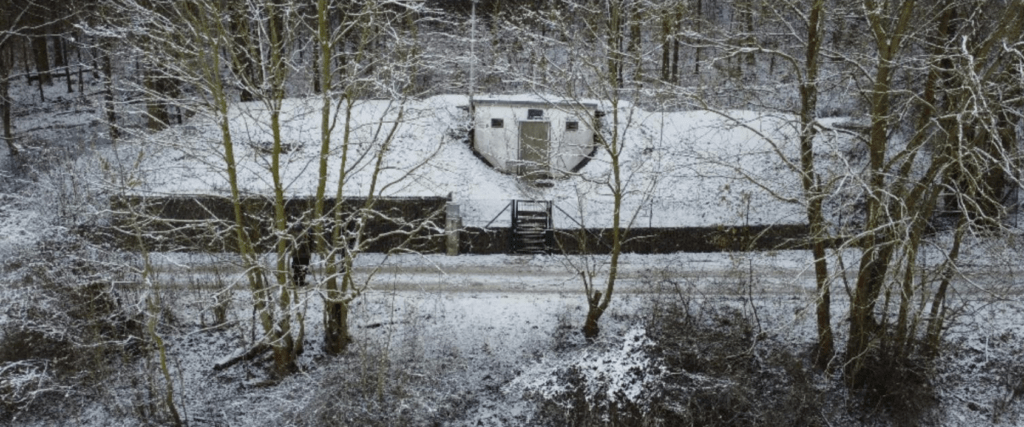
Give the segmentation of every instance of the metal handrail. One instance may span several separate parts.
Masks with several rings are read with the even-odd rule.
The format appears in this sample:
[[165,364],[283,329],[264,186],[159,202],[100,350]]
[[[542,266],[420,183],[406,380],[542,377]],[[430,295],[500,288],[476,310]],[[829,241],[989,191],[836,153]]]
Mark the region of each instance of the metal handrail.
[[557,209],[569,219],[578,225],[582,231],[596,238],[599,243],[603,244],[608,245],[602,236],[594,233],[580,222],[575,220],[571,215],[556,204],[552,203],[553,206]]
[[501,216],[501,214],[511,207],[514,201],[510,201],[491,221],[486,224],[483,228],[487,228],[495,221]]
[[[546,200],[513,200],[512,203],[514,203],[512,215],[513,227],[515,226],[519,212],[519,204],[524,203],[530,204],[530,203],[542,205],[545,213],[547,214],[546,229],[553,229],[553,223],[552,212],[551,208],[554,202]],[[527,212],[531,212],[528,209]]]
[[578,221],[577,221],[571,215],[556,204],[552,204],[554,207],[568,218],[578,225],[579,225],[581,229],[585,229],[586,227]]

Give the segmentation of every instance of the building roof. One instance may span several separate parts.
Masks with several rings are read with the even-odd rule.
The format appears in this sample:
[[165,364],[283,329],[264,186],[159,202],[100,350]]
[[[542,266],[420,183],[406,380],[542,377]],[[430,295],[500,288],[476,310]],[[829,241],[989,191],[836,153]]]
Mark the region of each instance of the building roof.
[[508,98],[474,98],[471,102],[475,105],[492,105],[515,106],[553,106],[582,107],[591,110],[596,110],[598,106],[597,102],[586,100],[556,99],[530,98],[510,97]]

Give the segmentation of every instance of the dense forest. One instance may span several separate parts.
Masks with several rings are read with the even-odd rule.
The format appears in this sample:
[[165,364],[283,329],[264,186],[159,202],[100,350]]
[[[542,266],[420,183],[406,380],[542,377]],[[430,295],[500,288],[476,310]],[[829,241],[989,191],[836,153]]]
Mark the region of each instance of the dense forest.
[[[28,215],[46,226],[2,228],[35,235],[27,245],[10,236],[0,249],[6,314],[0,318],[0,421],[48,424],[65,408],[107,408],[96,422],[202,425],[236,424],[197,409],[173,344],[197,334],[235,332],[244,338],[203,362],[216,373],[246,366],[278,397],[293,378],[309,376],[311,362],[360,356],[359,378],[344,377],[345,369],[317,373],[366,391],[362,396],[319,394],[258,419],[308,425],[470,424],[486,399],[452,401],[449,395],[519,387],[533,415],[499,417],[504,424],[611,425],[918,424],[1021,422],[1024,367],[1018,360],[1023,330],[1003,334],[1000,354],[985,334],[995,310],[1019,311],[1021,139],[1024,134],[1024,0],[478,0],[20,0],[0,3],[0,108],[4,143],[0,220]],[[631,379],[648,392],[611,392],[617,385],[579,373],[587,364],[551,369],[551,379],[578,387],[555,389],[517,383],[520,365],[492,375],[507,383],[461,388],[420,379],[387,349],[368,348],[364,319],[352,311],[378,299],[381,241],[393,256],[428,255],[423,242],[460,228],[437,213],[404,219],[388,206],[391,188],[408,186],[451,141],[462,142],[473,119],[451,119],[438,142],[417,142],[421,154],[394,155],[409,146],[404,132],[433,109],[427,100],[453,96],[531,96],[576,105],[597,104],[602,114],[591,124],[599,172],[570,171],[581,200],[592,190],[607,198],[606,253],[561,250],[579,311],[559,315],[552,355],[663,364]],[[762,330],[759,314],[754,276],[768,273],[750,262],[730,269],[748,287],[740,310],[695,291],[682,295],[679,276],[646,277],[671,303],[637,303],[616,292],[629,268],[624,248],[645,202],[653,213],[658,182],[696,167],[651,161],[682,151],[722,172],[755,190],[745,201],[771,200],[800,208],[802,268],[812,286],[793,295],[798,308],[775,309],[805,313],[813,333],[798,346]],[[237,279],[189,294],[201,314],[177,314],[161,275],[190,263],[173,257],[149,232],[186,227],[162,221],[138,194],[153,180],[142,173],[155,146],[170,146],[191,162],[213,165],[225,202],[219,221],[188,225],[215,237],[221,249],[195,252],[231,252]],[[722,132],[747,132],[782,171],[775,178],[754,173],[737,158],[691,150],[644,120],[654,114],[706,114]],[[940,381],[966,373],[947,367],[969,361],[978,336],[986,337],[982,373],[998,379],[997,392],[982,403],[942,388]],[[299,138],[311,157],[303,173],[315,177],[302,213],[290,201],[287,162]],[[252,157],[242,129],[260,128],[262,195],[248,190],[242,164]],[[304,271],[294,265],[299,250],[315,260],[316,309],[310,311]],[[648,328],[644,338],[624,326],[631,315]],[[107,378],[118,378],[97,401],[83,391],[103,387]],[[953,420],[956,398],[974,418]],[[410,395],[444,404],[408,404]],[[309,118],[309,129],[296,131],[298,117]],[[678,263],[652,257],[656,269]],[[969,274],[970,269],[986,270],[985,280]]]

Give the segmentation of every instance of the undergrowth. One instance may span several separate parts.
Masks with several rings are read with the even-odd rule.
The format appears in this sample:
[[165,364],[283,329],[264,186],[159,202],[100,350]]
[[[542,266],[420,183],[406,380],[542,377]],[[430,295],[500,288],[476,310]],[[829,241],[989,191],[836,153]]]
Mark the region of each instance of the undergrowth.
[[68,400],[88,396],[93,388],[101,384],[121,362],[138,357],[145,349],[145,342],[141,340],[143,319],[137,308],[125,303],[112,284],[118,273],[103,266],[113,264],[101,260],[103,256],[76,237],[56,233],[43,238],[34,252],[4,261],[3,270],[15,283],[8,291],[13,297],[4,307],[6,320],[0,327],[0,420],[8,421],[27,416],[59,416],[61,409]]
[[822,414],[829,388],[822,374],[811,367],[808,354],[796,354],[756,333],[754,323],[740,310],[725,302],[702,298],[700,302],[685,293],[662,293],[650,300],[635,320],[633,329],[620,339],[610,339],[566,352],[558,360],[516,379],[510,387],[510,392],[523,394],[537,406],[534,424],[554,426],[697,426],[828,425]]

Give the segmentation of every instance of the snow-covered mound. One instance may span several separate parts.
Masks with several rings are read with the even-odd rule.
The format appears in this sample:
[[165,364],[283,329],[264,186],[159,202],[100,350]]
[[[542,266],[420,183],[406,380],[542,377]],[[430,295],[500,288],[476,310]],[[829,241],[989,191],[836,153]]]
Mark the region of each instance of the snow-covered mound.
[[[618,115],[625,189],[623,221],[637,227],[670,227],[804,223],[799,175],[789,167],[797,162],[793,117],[769,116],[753,112],[648,112],[627,103],[620,103]],[[343,196],[364,196],[372,189],[379,196],[451,196],[461,207],[465,226],[487,225],[512,199],[539,199],[555,201],[555,227],[606,227],[611,224],[612,210],[610,157],[602,149],[578,176],[555,181],[553,186],[538,188],[493,170],[473,155],[466,141],[470,116],[460,107],[469,104],[466,96],[450,95],[403,103],[385,100],[358,101],[352,110]],[[141,150],[140,184],[133,190],[145,194],[229,194],[221,131],[213,119],[197,117],[189,124],[158,133],[134,146],[123,148],[119,158],[137,160]],[[320,98],[286,99],[281,114],[282,140],[287,152],[281,155],[282,182],[287,196],[309,196],[316,192],[321,131]],[[250,194],[273,194],[268,149],[272,140],[268,110],[259,102],[232,105],[230,123],[241,190]],[[333,118],[332,148],[328,163],[327,195],[336,195],[345,125],[344,110]],[[397,121],[394,136],[382,159],[380,176],[374,184],[372,175],[381,147]],[[610,131],[613,116],[605,105],[604,132]],[[491,225],[508,225],[508,214],[502,215]]]

